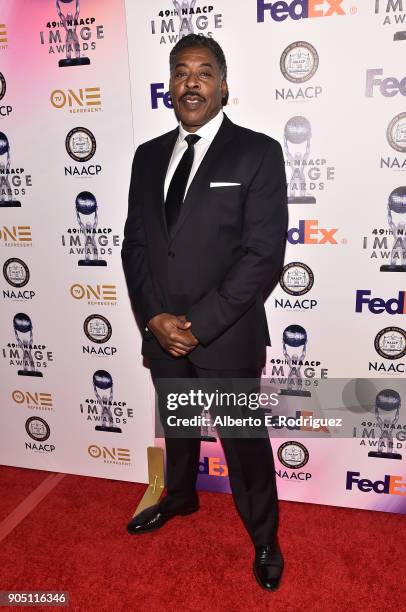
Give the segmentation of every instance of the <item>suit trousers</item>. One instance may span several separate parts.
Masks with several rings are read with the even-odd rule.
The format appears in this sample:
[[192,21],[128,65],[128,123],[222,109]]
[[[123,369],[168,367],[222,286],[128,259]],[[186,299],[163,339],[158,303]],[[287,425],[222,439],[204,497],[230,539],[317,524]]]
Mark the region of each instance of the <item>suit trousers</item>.
[[[276,537],[278,522],[278,504],[274,462],[270,440],[267,435],[260,437],[232,437],[222,435],[221,429],[218,430],[228,467],[230,484],[234,502],[241,518],[255,546],[271,544]],[[197,437],[171,437],[165,435],[167,481],[167,496],[161,503],[163,509],[176,512],[197,502],[196,484],[199,465],[201,438]],[[176,378],[233,379],[242,378],[257,379],[259,385],[260,369],[217,370],[203,369],[192,364],[187,357],[167,359],[150,359],[149,365],[154,383],[157,389],[156,379]],[[163,420],[161,401],[159,402],[161,421]]]

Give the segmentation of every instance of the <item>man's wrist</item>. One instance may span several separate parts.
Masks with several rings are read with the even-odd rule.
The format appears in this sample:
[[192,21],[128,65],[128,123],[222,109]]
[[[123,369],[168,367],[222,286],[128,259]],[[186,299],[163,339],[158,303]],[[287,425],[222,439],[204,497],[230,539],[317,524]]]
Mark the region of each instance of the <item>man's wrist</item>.
[[150,329],[150,325],[153,320],[157,317],[163,314],[167,314],[163,312],[159,312],[150,317],[146,324],[145,329],[145,331],[153,331]]

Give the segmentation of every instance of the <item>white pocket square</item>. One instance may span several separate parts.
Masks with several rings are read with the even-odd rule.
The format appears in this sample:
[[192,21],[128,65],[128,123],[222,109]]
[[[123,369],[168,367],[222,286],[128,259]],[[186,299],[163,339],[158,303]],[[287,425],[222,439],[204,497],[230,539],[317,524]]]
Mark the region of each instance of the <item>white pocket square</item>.
[[228,182],[211,182],[210,184],[210,188],[217,187],[240,186],[241,184],[242,183]]

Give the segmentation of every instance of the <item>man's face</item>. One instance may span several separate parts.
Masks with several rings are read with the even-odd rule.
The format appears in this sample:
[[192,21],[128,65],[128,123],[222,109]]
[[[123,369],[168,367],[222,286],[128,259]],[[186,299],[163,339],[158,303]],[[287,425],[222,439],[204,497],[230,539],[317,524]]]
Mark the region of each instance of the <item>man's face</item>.
[[174,109],[184,128],[190,132],[194,132],[213,118],[218,112],[222,106],[222,99],[227,95],[227,86],[226,81],[222,79],[217,59],[209,49],[202,47],[191,47],[180,51],[176,57],[176,62],[170,78],[170,91]]

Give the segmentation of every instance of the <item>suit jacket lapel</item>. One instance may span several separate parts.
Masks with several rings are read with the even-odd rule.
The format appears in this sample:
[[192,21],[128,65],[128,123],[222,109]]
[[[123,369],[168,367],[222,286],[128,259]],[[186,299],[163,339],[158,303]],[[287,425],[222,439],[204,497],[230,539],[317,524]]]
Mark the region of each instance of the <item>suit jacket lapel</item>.
[[165,141],[160,145],[160,149],[154,161],[155,165],[153,172],[153,176],[157,179],[154,188],[156,191],[156,198],[154,198],[158,206],[158,213],[166,238],[169,239],[169,237],[166,223],[165,208],[164,187],[167,171],[175,144],[178,137],[179,131],[177,127],[176,129],[168,133]]
[[193,208],[194,204],[198,198],[203,186],[207,183],[207,174],[210,167],[215,162],[217,158],[223,151],[225,144],[232,138],[234,125],[225,114],[222,123],[216,135],[205,154],[190,184],[186,197],[184,201],[176,224],[169,238],[170,243],[180,229],[188,215]]

